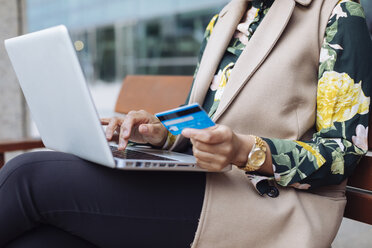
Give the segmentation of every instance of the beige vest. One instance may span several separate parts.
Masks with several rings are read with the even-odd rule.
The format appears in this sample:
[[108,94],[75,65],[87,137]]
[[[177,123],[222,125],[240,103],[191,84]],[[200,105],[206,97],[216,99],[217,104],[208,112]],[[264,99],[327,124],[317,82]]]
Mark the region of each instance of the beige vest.
[[[315,121],[316,97],[320,48],[322,43],[326,26],[331,13],[338,0],[276,0],[236,63],[222,97],[221,101],[214,117],[214,121],[228,126],[238,133],[259,135],[264,137],[302,140],[312,134]],[[316,248],[329,247],[336,234],[341,222],[346,201],[344,195],[345,184],[323,188],[311,193],[288,188],[279,187],[280,194],[278,198],[263,197],[259,196],[242,171],[235,169],[227,173],[208,173],[204,203],[197,232],[192,247],[220,248],[233,247],[257,247]],[[217,23],[206,47],[189,101],[202,103],[204,99],[217,67],[236,28],[247,8],[247,0],[233,0],[221,12]],[[181,136],[172,149],[179,150],[186,141]]]

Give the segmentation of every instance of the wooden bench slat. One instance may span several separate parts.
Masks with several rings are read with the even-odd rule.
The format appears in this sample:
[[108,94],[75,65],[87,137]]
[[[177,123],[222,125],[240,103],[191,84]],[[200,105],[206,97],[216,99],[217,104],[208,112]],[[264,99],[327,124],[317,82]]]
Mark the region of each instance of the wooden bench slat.
[[357,166],[353,174],[349,179],[348,181],[348,185],[356,188],[360,188],[366,190],[372,191],[372,157],[368,156],[366,156],[362,158],[360,162]]
[[40,139],[21,139],[19,140],[4,140],[0,141],[0,169],[5,163],[5,153],[8,152],[26,150],[45,147],[43,143]]
[[132,110],[145,110],[153,114],[174,108],[184,104],[191,86],[193,78],[192,76],[167,76],[161,75],[157,76],[151,75],[129,75],[124,80],[115,107],[115,111],[119,113],[127,113]]
[[0,141],[0,153],[13,151],[24,150],[32,149],[36,148],[40,148],[44,147],[44,146],[43,142],[39,139],[24,139],[22,140],[8,140]]
[[0,169],[5,163],[5,153],[0,153]]
[[348,190],[346,193],[346,196],[348,200],[345,211],[344,216],[345,217],[372,225],[372,194],[363,193],[357,192],[353,192]]

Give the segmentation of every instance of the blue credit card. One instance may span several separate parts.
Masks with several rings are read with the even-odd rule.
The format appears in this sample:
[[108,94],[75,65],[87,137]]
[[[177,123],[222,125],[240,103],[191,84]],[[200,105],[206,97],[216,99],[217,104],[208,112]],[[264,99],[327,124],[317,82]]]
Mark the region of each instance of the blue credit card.
[[184,106],[163,112],[155,114],[155,115],[162,123],[173,135],[177,135],[181,133],[184,128],[189,128],[202,129],[210,127],[216,125],[209,117],[205,111],[201,108],[199,104],[195,103],[188,105]]

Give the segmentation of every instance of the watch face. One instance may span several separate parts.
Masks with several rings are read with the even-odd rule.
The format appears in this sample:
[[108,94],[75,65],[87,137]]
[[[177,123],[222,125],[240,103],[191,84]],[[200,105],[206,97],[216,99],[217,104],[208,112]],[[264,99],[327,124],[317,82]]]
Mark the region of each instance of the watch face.
[[249,159],[249,164],[256,167],[259,167],[265,162],[266,154],[265,152],[259,149],[255,149],[250,155],[248,159]]

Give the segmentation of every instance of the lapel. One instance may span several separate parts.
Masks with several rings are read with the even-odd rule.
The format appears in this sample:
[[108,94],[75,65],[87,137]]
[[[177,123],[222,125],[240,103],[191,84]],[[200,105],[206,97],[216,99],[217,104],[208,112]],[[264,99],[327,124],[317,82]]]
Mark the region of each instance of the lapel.
[[[237,94],[261,64],[273,48],[286,26],[293,12],[295,6],[295,2],[304,6],[308,6],[313,0],[275,0],[271,9],[275,11],[270,10],[249,42],[247,46],[239,58],[231,74],[222,99],[213,119],[215,122],[227,108]],[[219,19],[208,42],[196,76],[191,94],[189,103],[197,102],[202,105],[206,93],[214,76],[217,67],[225,51],[238,24],[246,10],[248,0],[235,0],[228,5],[219,13]],[[171,150],[175,149],[178,145],[185,141],[182,135],[179,135],[172,147]]]
[[[259,67],[264,61],[273,48],[283,32],[293,12],[295,5],[295,0],[276,0],[262,22],[257,29],[249,42],[237,61],[231,73],[228,84],[226,86],[218,108],[214,116],[213,120],[216,121],[228,107],[243,87]],[[301,0],[305,2],[309,0]]]
[[236,27],[239,23],[247,8],[247,0],[234,0],[220,12],[218,20],[209,39],[201,60],[198,72],[196,76],[194,84],[195,86],[192,90],[190,97],[190,103],[198,102],[202,106],[206,94],[221,59],[224,54],[229,43],[235,31]]

